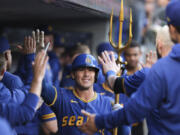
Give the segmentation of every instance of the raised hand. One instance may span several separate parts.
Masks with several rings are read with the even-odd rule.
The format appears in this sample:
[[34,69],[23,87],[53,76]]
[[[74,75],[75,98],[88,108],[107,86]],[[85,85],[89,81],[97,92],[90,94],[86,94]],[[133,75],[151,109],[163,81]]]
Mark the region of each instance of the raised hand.
[[34,41],[32,37],[28,36],[29,37],[25,37],[24,40],[24,46],[20,46],[20,45],[17,46],[18,48],[21,52],[21,53],[26,54],[31,54],[36,52],[36,43],[35,39]]
[[35,33],[35,31],[32,31],[32,36],[34,41],[35,39],[37,46],[37,51],[38,51],[44,48],[45,47],[44,42],[44,31],[42,31],[40,32],[38,28]]
[[100,63],[103,67],[103,73],[106,74],[109,70],[110,72],[110,70],[115,72],[116,74],[120,72],[120,64],[116,64],[116,61],[113,53],[110,54],[110,57],[107,51],[103,51],[105,52],[102,52],[102,57],[99,57],[98,55],[98,59]]
[[156,52],[154,52],[150,51],[150,52],[146,54],[146,63],[142,66],[145,67],[151,68],[154,63],[156,63],[157,59],[157,55]]

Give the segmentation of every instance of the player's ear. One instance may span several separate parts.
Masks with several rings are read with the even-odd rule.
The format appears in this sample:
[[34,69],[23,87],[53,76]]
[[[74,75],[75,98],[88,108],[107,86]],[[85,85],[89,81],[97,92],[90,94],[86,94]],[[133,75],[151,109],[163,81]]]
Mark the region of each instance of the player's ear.
[[75,73],[73,72],[71,72],[71,76],[74,81],[75,78]]

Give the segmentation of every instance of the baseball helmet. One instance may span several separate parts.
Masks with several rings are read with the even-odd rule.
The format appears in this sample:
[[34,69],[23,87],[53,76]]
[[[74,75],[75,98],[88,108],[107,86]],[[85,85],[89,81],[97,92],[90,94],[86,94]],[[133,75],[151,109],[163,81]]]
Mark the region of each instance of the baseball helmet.
[[82,67],[89,67],[94,68],[97,73],[99,70],[98,64],[94,56],[93,56],[89,54],[81,54],[77,56],[74,60],[72,64],[72,70],[75,70]]

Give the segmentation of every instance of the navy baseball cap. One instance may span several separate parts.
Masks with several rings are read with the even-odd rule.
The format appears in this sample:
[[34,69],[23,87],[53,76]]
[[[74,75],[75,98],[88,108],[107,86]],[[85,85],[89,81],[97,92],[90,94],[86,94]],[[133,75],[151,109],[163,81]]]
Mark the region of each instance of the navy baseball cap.
[[53,35],[54,34],[53,27],[50,25],[38,25],[33,28],[34,30],[39,29],[40,31],[44,31],[44,34],[47,35]]
[[180,26],[180,0],[171,0],[167,6],[166,9],[166,16],[168,24],[172,24],[174,26]]
[[100,55],[102,55],[100,54],[104,51],[115,51],[115,50],[111,45],[110,43],[106,42],[99,44],[97,48],[97,54]]
[[0,37],[0,53],[4,53],[5,51],[10,49],[10,46],[8,40],[4,37]]
[[65,45],[65,37],[59,34],[55,34],[54,37],[54,46],[56,47],[60,47]]

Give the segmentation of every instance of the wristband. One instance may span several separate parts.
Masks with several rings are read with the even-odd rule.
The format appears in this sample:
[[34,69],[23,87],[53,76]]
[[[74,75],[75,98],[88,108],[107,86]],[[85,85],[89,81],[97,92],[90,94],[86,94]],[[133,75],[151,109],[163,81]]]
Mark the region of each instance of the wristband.
[[106,79],[110,78],[108,77],[111,76],[116,76],[116,73],[114,71],[110,70],[106,73]]

